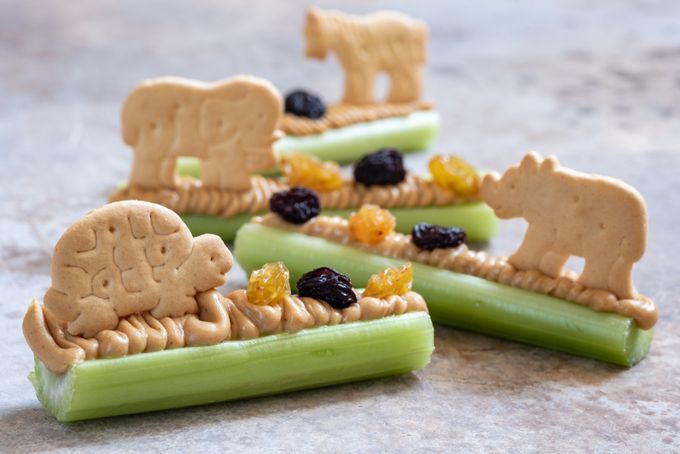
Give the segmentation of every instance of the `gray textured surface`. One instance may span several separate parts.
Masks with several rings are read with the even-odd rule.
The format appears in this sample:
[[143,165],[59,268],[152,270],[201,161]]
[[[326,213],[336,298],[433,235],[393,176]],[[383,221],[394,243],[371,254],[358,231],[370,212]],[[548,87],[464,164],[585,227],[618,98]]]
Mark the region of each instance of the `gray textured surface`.
[[[284,91],[297,85],[313,88],[332,100],[340,94],[340,75],[335,64],[304,61],[302,54],[303,2],[261,2],[251,11],[233,2],[163,3],[112,2],[93,3],[0,1],[0,317],[2,372],[0,391],[0,451],[67,450],[186,450],[409,451],[413,449],[443,451],[658,451],[680,450],[680,331],[678,243],[680,172],[680,6],[676,2],[612,1],[594,2],[425,2],[344,2],[343,9],[360,12],[391,6],[429,21],[432,39],[427,92],[442,113],[445,127],[435,150],[460,153],[480,167],[500,169],[514,162],[528,149],[557,154],[565,165],[619,177],[636,186],[648,201],[651,225],[648,253],[635,271],[638,288],[658,302],[662,315],[650,356],[632,371],[439,326],[432,366],[409,376],[240,402],[69,425],[57,424],[41,409],[26,378],[32,359],[19,330],[23,311],[32,297],[40,297],[48,286],[51,248],[63,230],[84,212],[105,202],[107,193],[127,173],[131,154],[118,137],[118,110],[127,92],[141,78],[170,73],[210,80],[245,71],[268,78]],[[517,243],[523,225],[508,222],[490,250],[508,254]],[[233,272],[232,285],[243,285],[243,273]],[[424,155],[409,157],[412,165],[423,166]]]

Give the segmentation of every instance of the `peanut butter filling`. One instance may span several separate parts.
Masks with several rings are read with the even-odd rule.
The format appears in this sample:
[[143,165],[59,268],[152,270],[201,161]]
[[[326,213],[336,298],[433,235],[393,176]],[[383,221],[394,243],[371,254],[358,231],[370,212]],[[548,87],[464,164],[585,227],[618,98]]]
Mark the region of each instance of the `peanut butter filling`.
[[[289,188],[286,184],[279,180],[265,178],[261,176],[252,176],[252,188],[246,191],[227,191],[203,186],[200,180],[184,176],[175,188],[147,188],[139,186],[128,186],[117,190],[110,197],[110,201],[131,200],[143,200],[160,204],[180,214],[202,214],[228,218],[241,214],[252,214],[269,210],[269,198],[273,193]],[[317,193],[323,209],[344,209],[357,208],[365,204],[375,204],[385,208],[406,208],[449,205],[477,201],[478,197],[464,197],[442,188],[432,181],[409,173],[404,181],[396,185],[382,186],[365,186],[348,180],[337,190]]]
[[386,118],[407,116],[418,111],[427,111],[432,109],[431,103],[422,102],[414,103],[384,103],[365,105],[335,104],[329,107],[325,116],[319,119],[311,119],[290,114],[286,114],[280,119],[279,127],[286,134],[292,136],[302,136],[320,134],[330,129],[340,128],[354,124]]
[[259,176],[251,176],[252,185],[251,189],[244,191],[229,191],[206,187],[199,180],[189,177],[182,177],[175,188],[150,188],[134,185],[121,188],[110,195],[110,202],[125,200],[144,200],[162,205],[180,214],[201,214],[212,215],[224,218],[228,218],[241,214],[252,214],[268,210],[270,197],[274,193],[286,189],[286,185],[275,179],[270,179]]
[[367,297],[359,297],[357,302],[344,309],[335,309],[325,302],[311,298],[290,296],[278,304],[261,306],[249,304],[245,290],[237,290],[225,297],[213,289],[196,296],[200,313],[174,317],[155,318],[149,313],[134,314],[120,319],[118,326],[113,330],[102,330],[92,337],[74,336],[67,332],[65,324],[59,322],[48,309],[33,301],[24,320],[24,333],[35,354],[53,373],[65,373],[69,366],[85,359],[122,357],[131,354],[183,347],[211,345],[230,340],[244,340],[284,332],[296,332],[307,328],[374,319],[416,311],[428,311],[425,302],[419,294],[411,292],[382,299]]
[[498,257],[469,250],[465,244],[456,248],[438,249],[431,251],[421,250],[412,243],[409,235],[391,233],[382,243],[370,245],[357,242],[350,235],[347,221],[338,217],[319,216],[302,225],[294,225],[287,223],[274,214],[269,214],[263,217],[255,217],[252,221],[269,227],[291,231],[317,237],[358,248],[370,253],[415,262],[470,275],[522,289],[555,297],[586,306],[597,311],[612,312],[634,319],[642,329],[653,328],[658,318],[658,310],[653,301],[642,295],[638,295],[633,299],[619,299],[611,291],[585,287],[576,281],[577,276],[573,273],[568,272],[556,279],[545,275],[536,270],[524,271],[518,270],[508,263],[506,257]]

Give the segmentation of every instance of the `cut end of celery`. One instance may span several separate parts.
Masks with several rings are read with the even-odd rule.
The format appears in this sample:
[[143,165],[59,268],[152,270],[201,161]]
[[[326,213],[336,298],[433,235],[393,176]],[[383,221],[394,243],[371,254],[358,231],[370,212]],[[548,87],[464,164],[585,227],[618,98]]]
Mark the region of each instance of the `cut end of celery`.
[[[419,111],[403,117],[393,117],[331,129],[320,134],[307,136],[286,136],[275,142],[274,148],[279,156],[294,152],[311,154],[323,160],[347,163],[356,161],[366,154],[385,147],[394,147],[403,152],[408,152],[426,149],[430,146],[436,137],[440,126],[440,115],[434,111]],[[189,157],[178,157],[177,166],[179,174],[200,178],[200,163],[197,158]]]
[[[487,334],[630,367],[644,358],[650,347],[654,330],[641,330],[632,319],[614,313],[598,312],[575,303],[493,282],[480,278],[414,262],[413,290],[421,294],[427,302],[432,319],[438,323]],[[273,260],[283,260],[290,272],[291,282],[295,282],[302,273],[319,266],[329,266],[347,275],[356,283],[366,282],[374,272],[387,268],[401,265],[405,261],[371,254],[354,248],[298,233],[283,231],[257,224],[248,224],[238,231],[235,243],[235,256],[247,273]]]
[[77,364],[61,375],[51,372],[36,358],[35,371],[28,377],[35,387],[38,398],[51,415],[61,421],[72,421],[190,406],[273,394],[406,373],[427,366],[434,348],[433,329],[429,315],[424,312],[414,312],[380,319],[307,329],[296,333],[285,333],[242,341],[229,341],[206,347],[188,347],[111,359],[88,360]]

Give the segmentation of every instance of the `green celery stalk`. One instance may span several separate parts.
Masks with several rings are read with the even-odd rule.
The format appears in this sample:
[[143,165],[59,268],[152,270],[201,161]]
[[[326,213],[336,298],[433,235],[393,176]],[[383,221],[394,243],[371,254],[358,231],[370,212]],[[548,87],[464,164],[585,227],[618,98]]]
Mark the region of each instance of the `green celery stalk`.
[[[654,330],[641,330],[632,319],[615,314],[595,311],[575,303],[493,282],[480,278],[420,264],[413,263],[414,275],[413,289],[425,298],[433,320],[438,323],[497,336],[626,366],[632,366],[641,360],[649,350]],[[375,255],[319,238],[253,224],[246,224],[238,231],[235,243],[235,256],[242,267],[249,272],[267,262],[282,260],[290,270],[292,283],[303,273],[319,266],[329,266],[348,275],[356,282],[366,282],[369,276],[379,270],[398,265],[405,261]]]
[[313,154],[323,160],[345,163],[356,161],[364,155],[384,147],[394,147],[403,152],[420,150],[428,148],[438,133],[440,118],[437,112],[431,111],[421,111],[402,117],[386,118],[365,123],[360,123],[340,128],[328,130],[319,135],[298,137],[292,136],[286,136],[275,143],[275,149],[281,155],[293,152],[300,152]]
[[[492,210],[486,204],[479,202],[455,205],[417,208],[395,208],[390,210],[396,219],[396,231],[404,233],[410,233],[413,226],[421,221],[441,225],[462,227],[466,232],[468,239],[472,241],[486,241],[492,238],[497,232],[498,222]],[[211,215],[189,214],[183,214],[182,219],[188,226],[194,236],[206,233],[211,233],[219,235],[227,242],[233,241],[237,231],[241,226],[249,221],[253,215],[245,214],[226,219]],[[347,219],[355,209],[348,210],[324,210],[323,214],[331,216],[341,216]],[[261,215],[266,213],[257,213]]]
[[[387,118],[364,123],[360,123],[326,131],[321,134],[306,136],[286,136],[274,143],[274,148],[279,156],[294,152],[313,154],[323,160],[341,163],[348,163],[356,161],[366,154],[384,147],[394,147],[403,152],[422,150],[429,147],[437,135],[440,123],[439,114],[433,111],[422,111],[403,117]],[[177,166],[180,175],[189,175],[200,179],[200,164],[198,158],[188,157],[179,157]]]
[[405,373],[426,366],[434,349],[433,328],[430,318],[426,312],[413,312],[375,320],[307,329],[296,333],[277,334],[244,341],[227,341],[216,345],[201,347],[188,347],[151,353],[145,353],[114,359],[87,360],[77,364],[61,375],[52,373],[38,359],[29,378],[35,387],[38,398],[51,414],[61,421],[72,421],[190,406],[285,392]]
[[220,236],[226,242],[231,242],[234,240],[236,233],[240,227],[248,222],[255,215],[251,214],[241,214],[227,219],[212,215],[198,214],[180,214],[182,220],[189,228],[193,236],[196,236],[207,233],[211,233]]

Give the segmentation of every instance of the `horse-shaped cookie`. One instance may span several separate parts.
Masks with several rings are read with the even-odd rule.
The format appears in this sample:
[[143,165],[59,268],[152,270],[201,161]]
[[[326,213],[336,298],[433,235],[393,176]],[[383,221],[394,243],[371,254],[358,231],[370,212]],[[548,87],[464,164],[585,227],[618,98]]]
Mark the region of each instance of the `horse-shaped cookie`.
[[426,59],[427,29],[425,24],[398,12],[382,11],[363,16],[354,16],[335,11],[323,11],[312,7],[307,14],[305,33],[307,46],[306,53],[309,58],[325,59],[329,51],[335,52],[345,72],[345,88],[343,101],[348,104],[370,104],[374,102],[374,89],[376,76],[382,72],[387,73],[391,81],[388,102],[405,103],[417,101],[421,97],[423,68]]
[[163,77],[142,82],[128,95],[122,110],[122,125],[124,142],[135,149],[129,184],[153,188],[176,186],[175,165],[177,156],[193,156],[201,158],[202,181],[205,186],[228,190],[248,190],[251,186],[250,173],[271,169],[276,161],[272,143],[279,138],[277,125],[282,114],[282,101],[279,93],[268,81],[250,76],[237,76],[210,84],[176,77]]
[[497,216],[503,219],[519,217],[525,218],[529,225],[521,246],[507,261],[519,270],[536,270],[555,278],[561,275],[566,261],[571,255],[585,258],[585,266],[578,280],[584,287],[609,290],[621,299],[631,299],[637,297],[632,280],[632,265],[641,258],[646,247],[647,225],[647,214],[644,200],[634,188],[616,179],[582,173],[561,167],[554,156],[543,159],[536,153],[528,153],[519,164],[510,167],[502,176],[492,172],[484,177],[481,187],[482,198],[493,208]]

